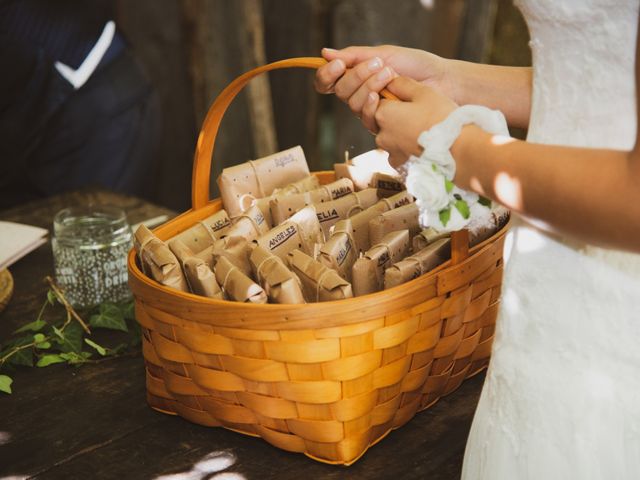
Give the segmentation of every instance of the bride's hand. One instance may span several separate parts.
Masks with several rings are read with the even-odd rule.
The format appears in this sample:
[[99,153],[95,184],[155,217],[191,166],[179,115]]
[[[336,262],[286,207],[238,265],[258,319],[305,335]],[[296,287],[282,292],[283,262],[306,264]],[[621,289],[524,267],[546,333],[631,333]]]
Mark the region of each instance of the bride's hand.
[[432,87],[448,96],[452,95],[452,89],[446,75],[447,64],[445,59],[421,50],[386,45],[377,47],[349,47],[342,50],[323,49],[322,55],[330,63],[318,69],[315,80],[316,90],[321,93],[335,93],[337,97],[348,104],[353,113],[361,119],[366,128],[375,133],[378,129],[374,116],[379,100],[378,93],[399,75],[409,77],[421,83]]
[[397,96],[399,100],[380,100],[379,105],[374,115],[374,120],[379,127],[379,132],[376,137],[377,146],[389,152],[389,160],[393,167],[399,167],[412,155],[420,155],[422,148],[417,142],[419,134],[442,121],[457,107],[455,102],[435,89],[405,77],[398,77],[388,84],[387,88],[392,93]]

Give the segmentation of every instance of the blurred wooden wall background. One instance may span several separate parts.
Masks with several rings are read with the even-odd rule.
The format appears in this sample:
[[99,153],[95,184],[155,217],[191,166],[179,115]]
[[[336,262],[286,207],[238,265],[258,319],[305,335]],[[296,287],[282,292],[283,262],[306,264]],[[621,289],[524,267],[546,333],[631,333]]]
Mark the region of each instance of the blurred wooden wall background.
[[[364,45],[389,43],[428,50],[446,57],[501,64],[528,64],[527,32],[521,17],[509,0],[286,0],[139,0],[132,2],[120,0],[118,4],[118,21],[155,86],[163,107],[163,132],[158,151],[157,170],[149,180],[155,183],[154,202],[182,211],[189,207],[192,158],[199,127],[210,104],[218,93],[235,77],[259,64],[296,56],[317,56],[323,46],[338,48],[356,44]],[[320,96],[313,90],[313,73],[305,68],[275,72],[256,80],[238,97],[225,116],[215,148],[212,179],[216,178],[222,168],[299,144],[303,147],[312,170],[328,169],[348,151],[352,156],[374,147],[373,138],[351,114],[348,108],[330,96]],[[212,195],[217,195],[217,186],[212,181]]]

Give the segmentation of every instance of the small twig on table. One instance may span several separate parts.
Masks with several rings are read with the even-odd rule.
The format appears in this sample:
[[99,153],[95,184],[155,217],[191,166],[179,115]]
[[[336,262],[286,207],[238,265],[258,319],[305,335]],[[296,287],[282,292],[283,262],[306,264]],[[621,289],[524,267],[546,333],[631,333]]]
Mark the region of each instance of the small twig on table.
[[84,330],[87,334],[91,334],[91,330],[88,326],[77,313],[70,304],[64,296],[62,292],[50,276],[46,276],[45,279],[48,283],[56,296],[63,305],[69,314],[78,321]]

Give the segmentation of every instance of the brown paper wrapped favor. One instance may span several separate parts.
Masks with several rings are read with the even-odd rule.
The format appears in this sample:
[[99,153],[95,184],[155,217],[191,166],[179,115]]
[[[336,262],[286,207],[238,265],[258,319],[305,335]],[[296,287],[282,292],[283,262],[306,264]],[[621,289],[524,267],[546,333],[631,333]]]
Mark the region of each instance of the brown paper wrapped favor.
[[319,179],[314,174],[285,186],[281,188],[277,188],[273,191],[272,196],[283,196],[301,193],[311,191],[320,187]]
[[251,265],[249,260],[250,248],[250,244],[244,237],[228,236],[219,240],[208,250],[210,254],[209,258],[204,257],[208,264],[215,265],[219,257],[224,257],[238,268],[247,276],[251,277],[252,273]]
[[388,289],[407,282],[433,269],[450,258],[450,238],[440,238],[421,250],[387,268],[384,274],[384,288]]
[[235,301],[262,304],[267,303],[267,297],[263,289],[250,278],[243,273],[225,257],[219,257],[215,265],[214,271],[217,282],[222,288],[227,298]]
[[352,268],[352,283],[354,296],[358,296],[382,290],[384,286],[384,272],[386,268],[399,261],[407,255],[409,251],[410,238],[408,230],[402,230],[389,233],[377,244],[370,249],[361,257],[357,259]]
[[377,172],[372,177],[369,187],[377,189],[379,197],[389,197],[406,190],[406,188],[400,177],[383,173]]
[[419,233],[421,229],[419,223],[419,209],[415,203],[412,203],[384,212],[370,220],[369,225],[369,235],[371,244],[377,244],[387,233],[398,230],[408,229],[411,237]]
[[413,252],[418,252],[436,241],[441,239],[450,237],[450,232],[439,232],[431,227],[429,227],[422,230],[416,235],[412,238],[412,248]]
[[254,205],[258,207],[263,214],[270,229],[277,225],[272,219],[270,207],[270,201],[278,196],[284,196],[302,193],[318,188],[320,186],[318,178],[315,176],[311,175],[284,187],[275,189],[271,196],[250,200],[250,204],[246,206],[243,205],[243,211]]
[[162,284],[176,289],[182,291],[189,291],[188,287],[178,260],[166,244],[159,239],[145,226],[141,225],[136,231],[134,237],[134,246],[138,254],[142,270],[146,275]]
[[309,256],[299,250],[294,250],[288,254],[287,259],[292,271],[299,277],[302,283],[304,296],[307,302],[317,302],[339,300],[352,297],[353,293],[350,283],[345,280],[341,277],[333,270],[324,266]]
[[379,199],[375,189],[366,189],[361,191],[352,193],[335,200],[313,204],[319,221],[326,239],[330,237],[330,229],[338,220],[348,218],[374,205]]
[[250,241],[255,239],[269,231],[270,227],[261,210],[255,205],[244,212],[233,218],[233,224],[227,231],[225,236],[233,236],[242,237]]
[[318,261],[322,264],[336,271],[341,277],[350,282],[352,278],[352,267],[358,256],[358,249],[356,248],[355,241],[352,235],[353,227],[350,218],[337,223],[330,238],[320,249],[318,257]]
[[[390,197],[382,199],[372,206],[350,217],[352,228],[352,236],[355,241],[358,252],[364,252],[370,248],[371,244],[369,236],[369,221],[381,213],[414,202],[413,197],[405,191]],[[338,227],[342,220],[335,224],[334,229],[345,230],[344,224]]]
[[188,257],[183,264],[183,269],[190,288],[191,292],[200,295],[211,298],[224,299],[224,295],[217,281],[213,272],[208,264],[203,259],[196,257]]
[[[168,242],[168,246],[177,258],[181,266],[190,292],[209,297],[222,299],[223,295],[209,264],[204,259],[194,255],[193,251],[181,241],[177,238],[173,238]],[[205,250],[209,250],[213,247],[209,247]]]
[[300,280],[284,263],[280,258],[272,254],[265,249],[259,246],[255,246],[250,256],[251,263],[253,268],[254,276],[265,291],[271,303],[284,304],[300,304],[305,303]]
[[336,199],[354,192],[353,183],[348,179],[342,179],[331,183],[324,185],[317,189],[310,191],[297,194],[282,196],[275,196],[270,201],[270,205],[271,215],[274,225],[279,225],[305,206]]
[[206,248],[212,245],[214,241],[222,236],[228,230],[231,225],[230,220],[225,210],[221,210],[197,223],[188,229],[172,238],[182,241],[181,242],[195,253],[199,253]]
[[388,210],[400,207],[414,202],[415,200],[413,196],[406,191],[403,191],[387,198],[383,198],[379,201],[384,203],[388,206]]
[[183,266],[185,260],[191,257],[196,256],[192,249],[179,239],[175,237],[167,241],[167,245],[172,252],[178,260],[181,266]]
[[223,205],[231,217],[239,215],[243,210],[243,206],[251,205],[251,199],[262,198],[271,195],[276,188],[285,186],[309,176],[309,169],[303,151],[299,145],[290,149],[270,155],[266,157],[224,169],[218,179]]
[[317,250],[317,245],[324,243],[324,236],[316,215],[314,207],[310,206],[303,208],[288,220],[274,228],[257,239],[256,243],[271,253],[276,255],[284,260],[289,252],[295,249],[299,249],[314,257]]

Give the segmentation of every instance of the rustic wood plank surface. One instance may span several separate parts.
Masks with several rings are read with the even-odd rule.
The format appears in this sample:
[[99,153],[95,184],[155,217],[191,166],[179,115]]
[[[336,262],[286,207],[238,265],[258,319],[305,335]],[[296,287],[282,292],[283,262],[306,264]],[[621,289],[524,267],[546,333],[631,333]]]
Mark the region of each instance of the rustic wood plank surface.
[[[480,375],[466,381],[461,388],[389,435],[371,449],[353,466],[346,468],[320,464],[301,455],[281,451],[261,440],[218,428],[208,428],[192,424],[180,418],[161,414],[147,407],[145,399],[144,370],[141,354],[77,368],[56,365],[45,368],[21,368],[14,373],[13,395],[0,394],[0,477],[86,479],[137,479],[160,478],[177,480],[215,478],[216,469],[224,468],[225,479],[297,479],[302,477],[328,479],[382,479],[386,478],[446,480],[459,478],[465,442],[484,377]],[[5,311],[0,314],[0,340],[5,339],[17,326],[33,319],[44,298],[46,287],[41,279],[53,271],[50,242],[10,267],[15,280],[15,293]],[[94,202],[115,204],[126,209],[130,223],[171,212],[138,199],[109,193],[85,191],[56,197],[0,213],[0,219],[21,222],[50,228],[53,215],[64,206]]]

